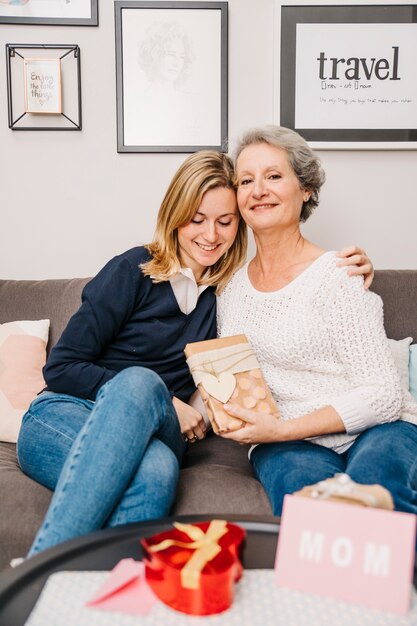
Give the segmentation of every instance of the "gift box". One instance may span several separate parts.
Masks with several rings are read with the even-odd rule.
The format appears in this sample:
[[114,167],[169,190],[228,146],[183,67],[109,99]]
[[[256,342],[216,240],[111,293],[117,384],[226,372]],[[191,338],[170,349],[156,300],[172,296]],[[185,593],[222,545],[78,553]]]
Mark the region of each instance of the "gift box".
[[314,484],[307,486],[293,494],[295,496],[338,502],[388,510],[394,510],[393,500],[390,492],[382,486],[377,484],[369,485],[359,484],[352,480],[348,474],[342,473],[338,473],[332,477]]
[[232,605],[234,584],[241,576],[243,570],[238,555],[240,546],[245,536],[245,531],[240,527],[222,520],[192,524],[174,523],[174,529],[140,540],[145,552],[144,562],[147,582],[157,597],[163,602],[175,610],[194,615],[206,615],[220,613]]
[[270,391],[264,380],[256,357],[245,335],[228,337],[186,344],[185,351],[188,365],[196,385],[203,399],[212,426],[215,433],[236,430],[242,427],[242,420],[228,414],[224,411],[223,404],[229,402],[254,411],[269,413],[278,416],[278,410]]

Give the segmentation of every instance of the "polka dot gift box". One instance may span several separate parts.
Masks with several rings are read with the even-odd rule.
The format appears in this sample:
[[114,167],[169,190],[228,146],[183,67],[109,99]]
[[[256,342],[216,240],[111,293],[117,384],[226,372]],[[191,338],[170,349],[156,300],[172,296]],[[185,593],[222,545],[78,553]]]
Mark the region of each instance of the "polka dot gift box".
[[215,433],[240,429],[242,425],[241,420],[226,413],[223,406],[227,402],[238,405],[243,408],[272,414],[278,416],[278,410],[270,392],[264,380],[256,357],[245,335],[237,335],[217,339],[187,344],[185,350],[187,361],[195,383],[204,401],[212,427]]

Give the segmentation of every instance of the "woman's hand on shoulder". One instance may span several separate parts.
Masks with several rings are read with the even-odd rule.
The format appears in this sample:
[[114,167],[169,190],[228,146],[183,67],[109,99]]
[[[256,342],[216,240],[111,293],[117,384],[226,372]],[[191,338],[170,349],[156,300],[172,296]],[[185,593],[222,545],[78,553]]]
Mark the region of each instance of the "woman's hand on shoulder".
[[337,255],[341,260],[338,264],[340,267],[345,266],[352,266],[347,273],[351,276],[360,275],[364,275],[364,285],[365,289],[368,289],[372,283],[374,276],[374,268],[372,262],[364,250],[356,246],[350,246],[342,249]]
[[229,432],[220,432],[219,435],[226,439],[231,439],[239,443],[246,444],[271,443],[286,440],[287,436],[286,431],[286,423],[279,419],[279,415],[272,415],[268,413],[258,412],[251,410],[242,408],[236,405],[225,404],[224,408],[227,413],[242,420],[243,424],[240,429]]
[[186,439],[193,443],[198,439],[202,439],[205,437],[207,429],[206,425],[202,416],[199,412],[189,405],[174,396],[172,400],[177,414],[182,434],[183,434]]

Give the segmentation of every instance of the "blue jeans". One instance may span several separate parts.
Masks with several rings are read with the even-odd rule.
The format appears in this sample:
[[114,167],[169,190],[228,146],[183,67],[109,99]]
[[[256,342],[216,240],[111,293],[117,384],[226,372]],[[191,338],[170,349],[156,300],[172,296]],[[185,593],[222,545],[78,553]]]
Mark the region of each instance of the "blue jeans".
[[251,460],[255,473],[267,492],[275,515],[281,516],[284,496],[312,484],[330,477],[339,472],[347,473],[354,481],[363,484],[380,484],[390,491],[394,500],[395,510],[417,514],[417,426],[402,420],[375,426],[361,433],[346,452],[339,454],[323,446],[307,441],[300,441],[266,444],[259,445],[252,451]]
[[44,521],[29,552],[30,556],[68,539],[85,534],[105,526],[113,526],[160,517],[169,513],[175,496],[181,462],[185,447],[177,416],[167,389],[160,377],[152,371],[141,367],[133,367],[120,372],[100,389],[95,403],[68,395],[44,392],[33,402],[24,416],[17,447],[19,464],[23,471],[33,479],[55,491]]

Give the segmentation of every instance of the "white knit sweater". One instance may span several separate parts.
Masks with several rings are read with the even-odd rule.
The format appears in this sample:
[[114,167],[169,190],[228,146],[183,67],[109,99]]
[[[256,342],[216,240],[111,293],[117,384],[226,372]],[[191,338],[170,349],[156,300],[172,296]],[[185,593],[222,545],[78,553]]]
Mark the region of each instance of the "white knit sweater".
[[248,277],[248,263],[235,274],[218,299],[218,333],[221,337],[245,333],[256,353],[263,373],[284,420],[296,418],[328,405],[333,406],[344,422],[346,433],[315,437],[314,442],[341,452],[345,451],[360,432],[376,424],[403,419],[417,424],[417,404],[407,390],[401,390],[399,374],[394,363],[383,325],[382,299],[375,294],[364,290],[362,277],[348,277],[345,268],[336,267],[337,259],[334,252],[327,252],[321,256],[287,286],[275,292],[259,292],[251,284]]

